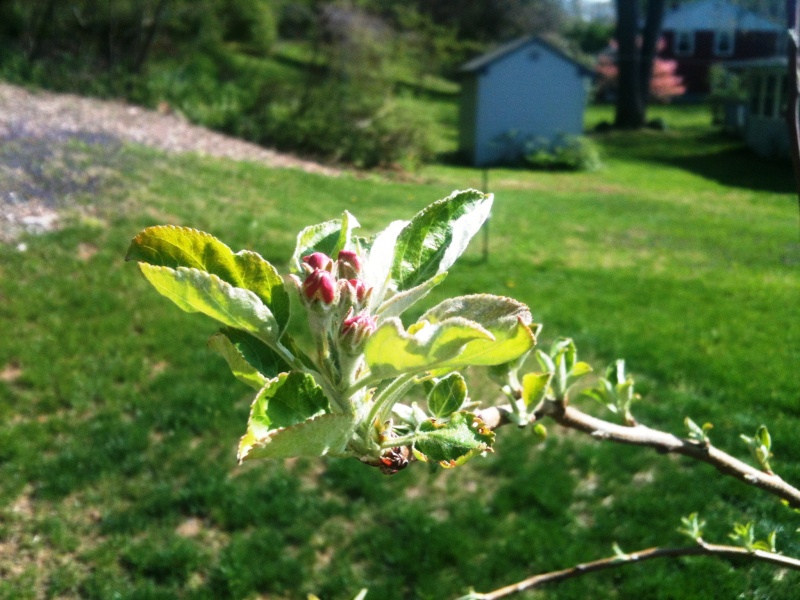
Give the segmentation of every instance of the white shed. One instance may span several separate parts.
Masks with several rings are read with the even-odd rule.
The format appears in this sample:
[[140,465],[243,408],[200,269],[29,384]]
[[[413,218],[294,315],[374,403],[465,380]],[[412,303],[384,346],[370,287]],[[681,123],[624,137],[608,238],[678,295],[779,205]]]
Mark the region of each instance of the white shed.
[[460,70],[462,78],[459,124],[459,151],[474,166],[486,166],[507,161],[515,151],[519,154],[526,140],[551,140],[560,135],[580,135],[583,131],[584,111],[593,72],[544,40],[527,35],[463,64]]

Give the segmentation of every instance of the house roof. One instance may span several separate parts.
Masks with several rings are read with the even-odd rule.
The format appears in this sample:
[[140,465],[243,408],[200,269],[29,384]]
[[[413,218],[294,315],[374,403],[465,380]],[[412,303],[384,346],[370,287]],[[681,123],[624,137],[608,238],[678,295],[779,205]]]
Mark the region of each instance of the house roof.
[[594,71],[572,57],[568,55],[552,44],[538,37],[532,35],[528,35],[514,40],[500,46],[484,54],[472,59],[460,67],[459,72],[462,74],[468,74],[476,72],[506,56],[530,45],[535,45],[543,48],[559,56],[573,64],[588,76],[595,76]]
[[663,30],[671,30],[694,31],[700,30],[727,31],[757,31],[782,32],[785,28],[755,13],[721,0],[700,0],[690,3],[682,4],[665,15],[663,23]]

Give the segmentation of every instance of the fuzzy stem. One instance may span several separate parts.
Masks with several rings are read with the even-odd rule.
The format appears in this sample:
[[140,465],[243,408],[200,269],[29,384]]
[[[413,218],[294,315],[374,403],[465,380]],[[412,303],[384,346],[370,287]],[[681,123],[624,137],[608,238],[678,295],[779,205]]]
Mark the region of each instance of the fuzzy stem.
[[372,424],[376,418],[386,415],[391,408],[399,398],[415,381],[415,374],[405,374],[398,377],[393,381],[383,390],[373,398],[373,404],[367,418],[367,423]]

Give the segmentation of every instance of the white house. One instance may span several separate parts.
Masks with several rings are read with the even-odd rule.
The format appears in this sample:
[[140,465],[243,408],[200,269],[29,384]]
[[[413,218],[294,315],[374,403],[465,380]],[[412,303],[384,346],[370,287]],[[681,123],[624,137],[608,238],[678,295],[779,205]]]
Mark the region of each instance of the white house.
[[515,152],[519,153],[524,140],[551,140],[561,134],[580,135],[583,131],[584,110],[593,72],[544,40],[527,35],[470,61],[461,67],[461,89],[459,135],[459,149],[463,156],[474,166],[486,166],[503,162]]
[[790,135],[786,117],[788,97],[788,60],[785,56],[728,63],[728,68],[744,77],[748,90],[748,97],[743,122],[739,129],[746,143],[757,153],[763,156],[788,158],[790,154]]

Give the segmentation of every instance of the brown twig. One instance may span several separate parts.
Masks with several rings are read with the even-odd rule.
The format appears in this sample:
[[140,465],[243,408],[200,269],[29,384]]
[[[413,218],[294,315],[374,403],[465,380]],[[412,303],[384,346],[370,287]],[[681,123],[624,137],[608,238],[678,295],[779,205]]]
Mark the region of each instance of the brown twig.
[[722,558],[743,558],[769,563],[794,570],[800,570],[800,560],[788,557],[775,553],[758,550],[752,551],[740,547],[710,544],[700,541],[697,546],[667,548],[655,547],[628,554],[622,554],[578,565],[567,569],[536,575],[511,585],[486,593],[472,593],[459,600],[495,600],[535,588],[547,583],[553,583],[599,571],[661,558],[675,558],[687,556],[712,556]]
[[[763,490],[785,501],[792,507],[800,508],[800,490],[789,484],[777,475],[763,472],[737,459],[713,446],[686,439],[641,425],[625,426],[615,424],[589,415],[572,406],[563,406],[556,402],[545,401],[534,411],[533,420],[550,417],[562,426],[589,434],[594,438],[622,444],[649,447],[660,453],[669,454],[679,454],[712,465],[723,474],[734,477],[746,484]],[[481,411],[480,415],[489,428],[493,429],[510,422],[511,406],[489,408]]]

